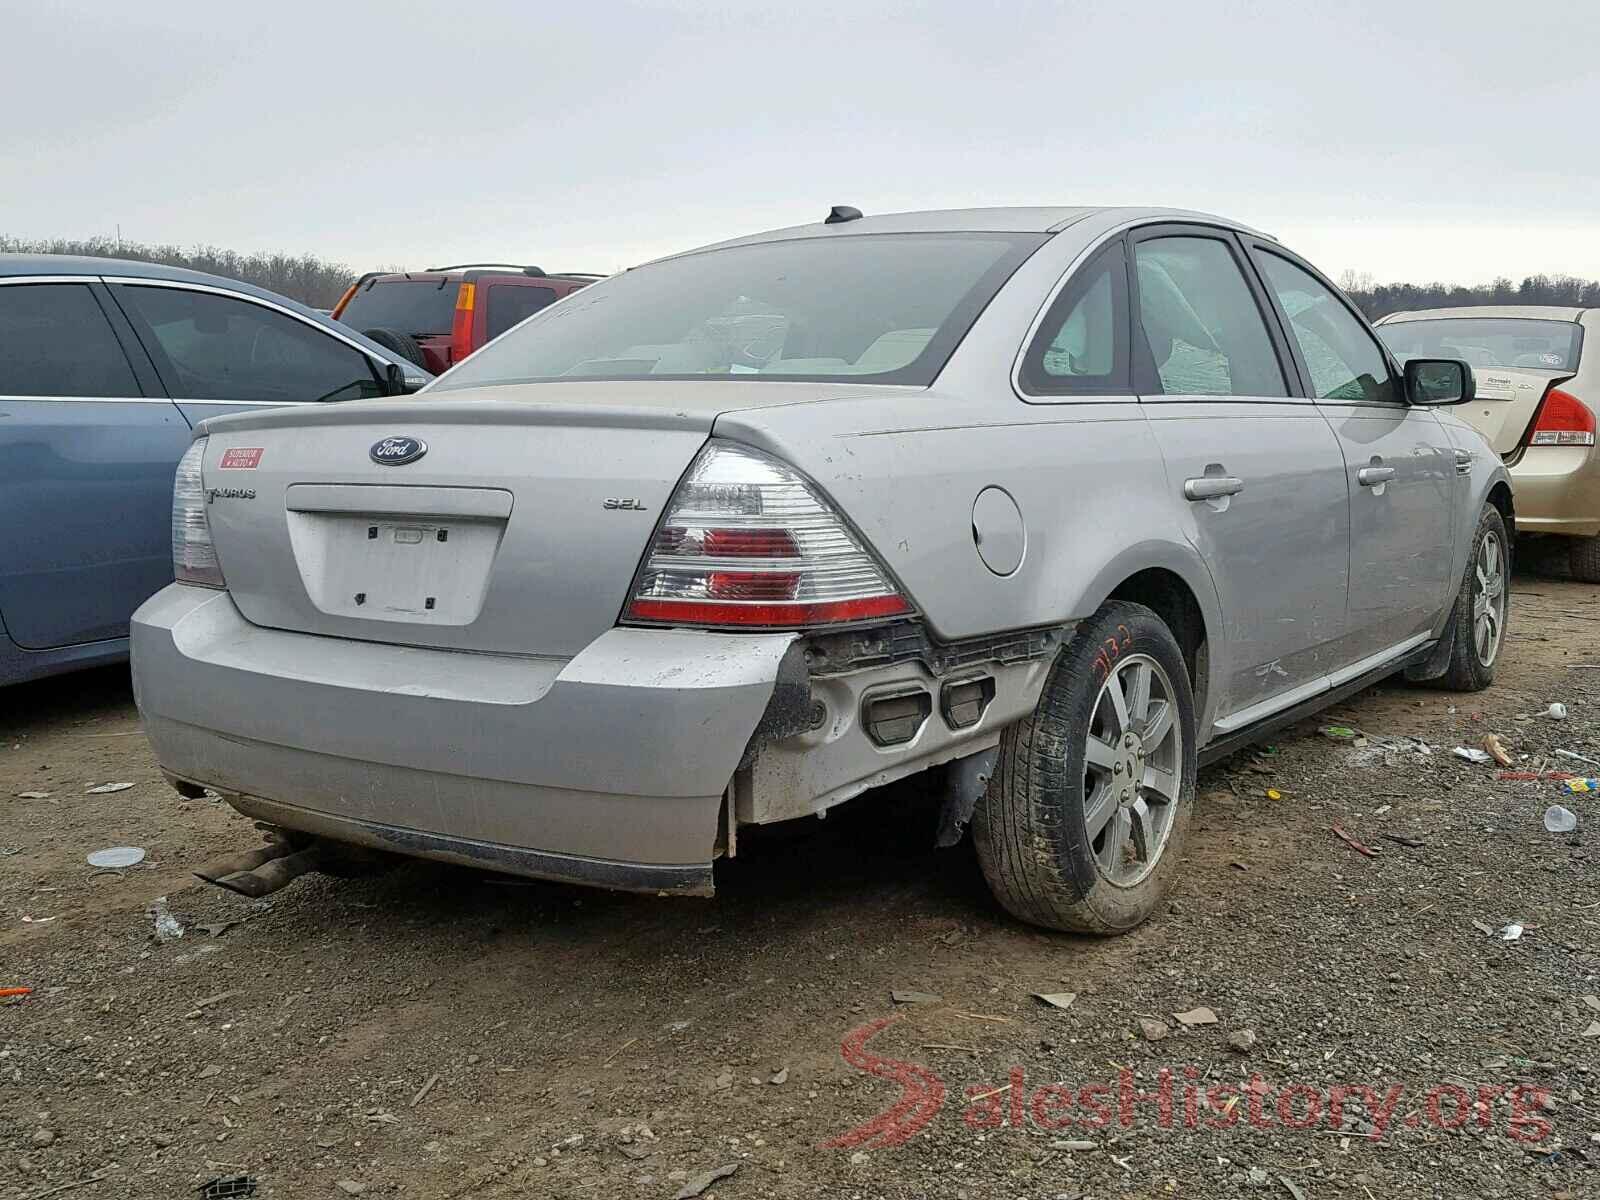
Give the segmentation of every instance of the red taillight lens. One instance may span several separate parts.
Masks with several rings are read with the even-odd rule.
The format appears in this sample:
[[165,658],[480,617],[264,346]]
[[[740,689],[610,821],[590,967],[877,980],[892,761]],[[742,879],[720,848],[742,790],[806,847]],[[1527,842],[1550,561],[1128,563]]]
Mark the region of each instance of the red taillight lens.
[[782,603],[778,604],[635,600],[628,609],[628,617],[637,620],[701,626],[736,626],[788,628],[847,622],[900,615],[910,611],[904,600],[897,596],[813,604]]
[[759,627],[798,627],[878,618],[910,612],[910,606],[873,555],[814,487],[791,468],[759,452],[714,442],[703,451],[680,484],[653,539],[625,619],[695,625]]
[[1595,445],[1596,419],[1594,412],[1586,405],[1568,392],[1552,387],[1545,395],[1534,424],[1534,431],[1530,440],[1530,445]]
[[798,557],[800,552],[790,531],[781,529],[707,529],[702,543],[704,555],[716,557]]
[[460,286],[453,315],[451,339],[451,365],[460,362],[473,352],[473,327],[475,315],[475,283],[463,282]]

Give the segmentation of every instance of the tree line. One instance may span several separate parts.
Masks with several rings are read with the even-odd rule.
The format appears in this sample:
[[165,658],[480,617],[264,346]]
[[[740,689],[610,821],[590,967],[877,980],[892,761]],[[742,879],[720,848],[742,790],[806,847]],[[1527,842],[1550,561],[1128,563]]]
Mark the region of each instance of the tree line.
[[153,245],[100,237],[85,239],[23,239],[0,235],[0,252],[96,256],[139,261],[191,269],[253,284],[317,308],[331,308],[356,277],[356,272],[344,264],[326,261],[309,254],[248,254],[204,245],[187,250],[175,245]]
[[1377,284],[1371,274],[1347,271],[1339,279],[1340,286],[1371,320],[1394,312],[1432,308],[1483,305],[1540,305],[1574,307],[1600,307],[1600,280],[1587,280],[1572,276],[1541,274],[1527,276],[1518,283],[1504,276],[1490,283],[1473,286],[1440,283],[1422,284],[1403,283]]

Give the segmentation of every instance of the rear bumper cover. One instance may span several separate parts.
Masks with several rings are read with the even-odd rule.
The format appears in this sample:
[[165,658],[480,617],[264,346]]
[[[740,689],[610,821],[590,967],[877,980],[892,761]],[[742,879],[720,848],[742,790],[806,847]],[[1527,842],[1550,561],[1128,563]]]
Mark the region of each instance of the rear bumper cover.
[[1519,532],[1590,536],[1600,534],[1600,448],[1565,446],[1560,447],[1530,446],[1510,469],[1515,496],[1516,522]]
[[136,697],[159,763],[171,777],[217,790],[239,811],[293,829],[403,853],[537,876],[632,890],[708,893],[722,797],[773,692],[792,634],[739,635],[677,630],[611,629],[571,659],[476,654],[351,641],[263,628],[247,623],[227,594],[175,583],[147,601],[133,617],[131,642]]

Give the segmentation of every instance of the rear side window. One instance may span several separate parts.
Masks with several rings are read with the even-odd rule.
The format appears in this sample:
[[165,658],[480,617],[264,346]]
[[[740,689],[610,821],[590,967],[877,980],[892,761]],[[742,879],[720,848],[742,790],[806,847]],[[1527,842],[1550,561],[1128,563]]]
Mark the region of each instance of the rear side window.
[[1338,401],[1399,403],[1401,398],[1379,344],[1336,295],[1308,272],[1275,254],[1261,253],[1256,257],[1269,287],[1286,315],[1308,373],[1315,398]]
[[175,399],[274,402],[314,402],[383,394],[366,354],[309,324],[256,303],[210,293],[171,288],[119,285],[116,295],[137,325],[143,323],[155,345],[157,365]]
[[451,333],[460,280],[456,277],[436,278],[429,280],[407,280],[403,278],[388,278],[373,280],[359,289],[339,316],[340,321],[362,332],[378,329],[420,337],[445,336]]
[[1226,242],[1214,238],[1174,235],[1137,241],[1134,247],[1141,327],[1153,358],[1161,392],[1171,395],[1282,397],[1288,394],[1282,369],[1257,302]]
[[1043,395],[1120,394],[1128,393],[1128,319],[1126,271],[1122,243],[1118,240],[1077,271],[1052,304],[1024,358],[1020,375],[1026,392]]
[[23,396],[52,396],[130,398],[143,395],[129,364],[97,299],[87,284],[17,284],[0,286],[0,394]]
[[557,299],[556,291],[547,287],[517,284],[499,284],[488,287],[487,336],[490,340],[498,337],[523,320],[546,307]]

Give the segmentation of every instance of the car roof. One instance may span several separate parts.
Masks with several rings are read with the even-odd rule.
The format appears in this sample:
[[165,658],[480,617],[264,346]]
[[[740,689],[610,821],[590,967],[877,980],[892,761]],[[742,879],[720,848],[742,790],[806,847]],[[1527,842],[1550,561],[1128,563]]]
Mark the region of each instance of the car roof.
[[463,280],[469,276],[477,277],[490,276],[536,284],[547,281],[562,283],[580,283],[595,282],[605,277],[599,274],[576,272],[549,272],[531,273],[530,269],[507,265],[503,266],[458,266],[446,268],[408,270],[375,271],[362,276],[363,281],[378,282],[402,280],[417,282],[431,282],[443,280]]
[[693,253],[732,246],[808,238],[879,234],[954,232],[1057,233],[1091,216],[1107,214],[1125,218],[1129,222],[1144,220],[1200,221],[1269,237],[1239,222],[1212,214],[1177,208],[1096,206],[1084,207],[993,207],[902,212],[870,215],[830,224],[824,221],[778,229],[711,244],[683,253]]
[[0,253],[0,279],[22,276],[54,276],[115,277],[160,280],[209,286],[260,299],[289,309],[360,344],[383,361],[398,361],[407,372],[420,369],[373,342],[357,331],[332,320],[326,313],[274,292],[242,281],[184,268],[130,259],[67,255]]
[[1398,312],[1386,315],[1383,319],[1383,324],[1403,320],[1429,320],[1467,318],[1491,318],[1532,319],[1577,322],[1586,310],[1581,307],[1517,305],[1483,305],[1426,309]]
[[130,259],[68,255],[0,253],[0,277],[12,277],[20,275],[59,275],[112,276],[158,279],[222,287],[282,303],[287,298],[242,281],[175,266]]

